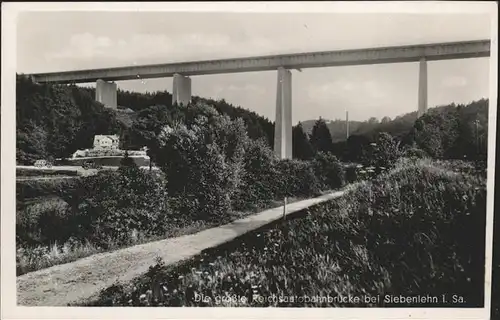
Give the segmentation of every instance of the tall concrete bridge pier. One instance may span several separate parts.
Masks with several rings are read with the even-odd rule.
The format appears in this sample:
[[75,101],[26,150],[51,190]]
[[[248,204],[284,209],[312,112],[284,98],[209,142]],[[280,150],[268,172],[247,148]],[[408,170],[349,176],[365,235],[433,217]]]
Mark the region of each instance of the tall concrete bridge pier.
[[427,77],[427,60],[423,56],[419,62],[419,76],[418,99],[418,109],[417,113],[418,117],[422,116],[426,112],[428,108],[428,101],[427,82],[428,84]]
[[417,112],[420,117],[426,112],[428,107],[427,70],[427,61],[488,57],[490,56],[490,40],[467,41],[399,46],[290,54],[187,62],[177,63],[111,68],[45,73],[29,75],[37,82],[70,83],[81,83],[96,82],[96,100],[111,108],[117,108],[116,87],[114,81],[169,77],[173,77],[173,91],[172,100],[173,104],[188,105],[191,100],[191,77],[201,75],[277,70],[277,88],[274,151],[281,158],[292,158],[292,81],[291,70],[296,69],[374,64],[412,62],[419,62]]
[[187,106],[191,101],[191,78],[187,77],[180,74],[174,74],[173,81],[172,104],[175,104]]
[[292,159],[292,76],[291,71],[280,67],[278,70],[276,103],[276,112],[274,144],[274,152],[281,158],[285,158]]
[[98,79],[96,82],[96,95],[95,100],[99,102],[108,107],[116,109],[117,107],[117,87],[116,83],[104,81],[105,80]]

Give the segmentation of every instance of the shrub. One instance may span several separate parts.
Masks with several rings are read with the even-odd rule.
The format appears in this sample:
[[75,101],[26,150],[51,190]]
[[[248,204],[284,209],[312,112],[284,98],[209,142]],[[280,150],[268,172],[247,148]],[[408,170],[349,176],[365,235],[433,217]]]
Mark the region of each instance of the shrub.
[[229,184],[226,189],[230,198],[232,198],[243,182],[242,178],[244,174],[244,167],[243,158],[244,160],[245,147],[250,140],[247,135],[246,128],[244,121],[240,118],[232,120],[227,116],[219,116],[214,119],[208,128],[211,132],[212,138],[216,143],[224,157],[228,167],[229,167],[228,174],[229,174],[228,181]]
[[429,155],[423,150],[417,147],[412,147],[407,149],[403,152],[403,156],[406,157],[410,158],[421,159],[429,157]]
[[395,164],[397,160],[401,157],[401,152],[399,146],[400,142],[389,134],[385,132],[381,132],[376,136],[375,141],[368,146],[367,151],[364,157],[364,165],[368,166],[372,166],[378,169],[381,168],[392,168]]
[[280,177],[277,167],[277,159],[265,140],[261,139],[248,141],[245,148],[245,153],[243,161],[243,182],[241,186],[238,190],[233,202],[235,208],[241,210],[264,205],[275,199],[278,191],[277,181]]
[[338,188],[344,185],[344,171],[339,161],[331,153],[321,153],[313,160],[278,160],[265,141],[249,141],[246,146],[244,162],[244,173],[243,184],[234,202],[235,208],[240,209],[265,205],[271,201],[281,199],[286,196],[310,197],[318,194],[321,189],[328,188]]
[[[476,291],[483,284],[484,260],[485,197],[486,191],[484,183],[481,179],[449,172],[438,167],[416,163],[398,169],[389,176],[385,176],[359,189],[348,199],[358,199],[352,209],[352,219],[360,222],[359,227],[348,232],[364,239],[363,243],[388,270],[392,274],[393,290],[409,294],[426,294],[437,295],[449,293],[449,286],[453,285],[457,294],[464,294]],[[482,301],[478,295],[470,296],[471,301]],[[475,235],[464,238],[464,234]]]
[[81,187],[79,193],[85,195],[76,200],[76,207],[73,224],[82,225],[83,235],[90,236],[97,242],[102,244],[105,239],[114,238],[120,243],[125,242],[130,230],[137,230],[149,235],[160,234],[164,231],[168,222],[172,219],[167,202],[167,193],[164,181],[158,177],[135,167],[123,167],[118,172],[106,173],[100,173]]
[[345,170],[340,162],[332,153],[328,152],[319,152],[315,157],[313,161],[314,171],[319,180],[321,184],[322,188],[329,188],[334,189],[339,188],[344,186],[345,182]]
[[319,194],[320,188],[320,184],[314,172],[313,166],[310,161],[290,160],[280,160],[277,165],[278,175],[273,182],[276,183],[277,189],[275,194],[275,198],[282,198],[285,196],[311,196]]
[[[209,220],[224,220],[231,209],[231,198],[238,190],[242,181],[244,144],[247,138],[244,123],[239,120],[232,121],[227,116],[220,116],[209,107],[202,116],[195,117],[189,126],[179,124],[173,127],[166,126],[160,137],[160,152],[166,156],[158,157],[159,164],[168,178],[168,190],[173,198],[172,205],[183,214],[187,214],[196,219]],[[203,108],[202,105],[195,108]]]
[[409,134],[412,140],[422,149],[434,158],[446,158],[450,156],[453,150],[453,146],[459,137],[460,135],[460,123],[459,110],[453,105],[451,105],[439,110],[432,109],[416,120],[414,126]]
[[345,175],[345,183],[352,183],[357,181],[361,178],[361,174],[359,172],[361,168],[361,165],[354,164],[350,164],[344,167]]
[[49,244],[55,241],[60,241],[69,238],[70,234],[75,231],[76,226],[68,225],[69,208],[66,202],[56,199],[54,199],[26,206],[23,210],[18,210],[16,217],[16,239],[18,245],[28,245]]
[[165,184],[162,178],[133,167],[127,167],[115,172],[100,172],[96,175],[77,180],[77,184],[74,189],[65,189],[59,190],[58,195],[66,202],[64,214],[55,216],[48,211],[43,213],[44,221],[36,220],[34,224],[39,227],[43,225],[46,230],[40,229],[47,234],[41,243],[48,244],[57,241],[61,243],[67,241],[71,236],[83,241],[87,239],[99,245],[108,245],[112,238],[118,245],[126,241],[119,231],[128,228],[148,234],[160,234],[170,220]]

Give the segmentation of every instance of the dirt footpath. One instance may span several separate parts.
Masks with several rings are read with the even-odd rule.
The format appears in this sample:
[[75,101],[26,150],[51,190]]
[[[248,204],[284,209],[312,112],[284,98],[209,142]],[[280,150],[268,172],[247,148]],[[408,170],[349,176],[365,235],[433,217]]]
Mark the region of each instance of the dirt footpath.
[[[65,306],[69,303],[73,303],[87,299],[99,293],[99,291],[110,286],[116,282],[127,282],[144,273],[155,263],[155,257],[160,256],[168,265],[198,255],[203,250],[225,243],[243,234],[258,228],[283,217],[283,206],[264,211],[222,226],[205,230],[194,234],[177,237],[135,246],[115,251],[93,255],[67,264],[59,265],[29,273],[17,277],[17,304],[21,306]],[[287,206],[287,215],[322,202],[342,196],[345,191],[339,191],[316,198],[292,203]]]

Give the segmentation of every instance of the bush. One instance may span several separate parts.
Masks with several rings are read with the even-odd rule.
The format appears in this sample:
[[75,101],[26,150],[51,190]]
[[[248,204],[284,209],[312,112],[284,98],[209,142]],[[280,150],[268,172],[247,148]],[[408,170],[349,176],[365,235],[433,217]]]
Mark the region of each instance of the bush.
[[[181,183],[175,182],[178,187],[177,192],[173,196],[173,207],[179,214],[186,215],[196,220],[216,221],[220,221],[224,219],[230,211],[229,173],[229,169],[217,146],[213,145],[207,145],[205,150],[198,149],[192,156],[194,157],[188,160],[196,169],[191,171],[189,175],[185,176],[185,180]],[[170,170],[176,170],[171,167]]]
[[397,160],[401,157],[401,152],[399,148],[400,142],[389,134],[385,132],[381,132],[376,136],[375,141],[369,145],[368,149],[363,162],[367,166],[373,166],[376,168],[392,168],[395,164]]
[[290,197],[293,196],[303,196],[307,197],[311,196],[318,195],[320,190],[320,184],[314,172],[311,162],[298,160],[280,160],[277,165],[278,175],[272,182],[276,184],[276,190],[275,197],[280,199],[286,196]]
[[314,160],[278,160],[265,141],[248,141],[245,150],[243,184],[234,202],[234,207],[238,209],[253,208],[264,205],[273,200],[280,200],[286,196],[309,197],[318,195],[320,190],[327,188],[338,188],[344,185],[344,171],[342,166],[335,156],[329,153],[319,153]]
[[417,147],[412,147],[407,149],[403,152],[403,156],[405,157],[417,159],[421,159],[429,157],[429,155],[423,150]]
[[276,180],[280,178],[277,166],[277,159],[265,140],[261,139],[253,141],[248,141],[245,148],[245,153],[243,161],[243,181],[241,187],[238,189],[233,202],[234,207],[239,210],[258,207],[267,204],[276,197],[279,187]]
[[321,188],[335,189],[343,187],[345,184],[345,172],[344,168],[340,162],[333,154],[329,152],[325,153],[320,151],[315,157],[313,161],[314,171],[319,180],[321,184]]
[[156,176],[135,167],[123,167],[117,172],[105,173],[101,172],[79,188],[79,197],[68,200],[74,209],[73,223],[81,226],[82,233],[81,237],[88,236],[97,243],[104,245],[110,239],[114,239],[119,243],[127,242],[131,231],[135,230],[148,235],[157,235],[165,232],[167,225],[172,219],[171,212],[167,202],[167,192],[164,180]]
[[[435,295],[448,294],[450,285],[455,288],[455,293],[469,296],[469,303],[476,303],[482,300],[478,288],[482,287],[484,267],[484,240],[486,192],[484,180],[464,175],[457,175],[437,167],[417,163],[398,169],[389,176],[384,176],[370,184],[365,185],[349,198],[358,200],[352,209],[353,217],[361,223],[354,231],[360,238],[365,239],[363,243],[386,268],[392,275],[393,291],[408,294],[428,294]],[[464,238],[464,234],[475,235]],[[477,294],[470,295],[471,291]]]
[[64,239],[68,239],[77,226],[68,225],[69,208],[66,202],[60,200],[54,199],[26,206],[23,210],[18,210],[16,217],[16,239],[19,245],[27,245],[29,246],[41,244],[49,244]]
[[482,99],[481,100],[472,102],[468,106],[451,104],[443,107],[430,109],[426,114],[416,120],[414,125],[406,139],[413,142],[434,158],[445,159],[481,159],[485,160],[487,156],[488,112],[488,100]]
[[345,175],[345,183],[352,183],[360,180],[362,176],[359,171],[360,171],[362,166],[360,165],[354,164],[350,164],[344,167]]
[[[215,221],[219,221],[226,218],[231,209],[231,199],[242,183],[244,145],[247,140],[244,123],[239,120],[232,121],[227,116],[219,116],[217,112],[208,107],[202,115],[194,118],[189,126],[180,124],[173,127],[166,126],[160,137],[160,153],[165,156],[158,157],[159,165],[168,177],[168,190],[173,198],[172,202],[175,209],[179,210],[181,214],[188,215],[196,219]],[[196,105],[197,110],[204,108],[200,105]]]
[[100,246],[106,246],[112,242],[116,244],[124,244],[128,242],[132,232],[139,232],[145,235],[161,235],[166,229],[168,225],[174,222],[167,204],[167,194],[163,178],[133,167],[125,167],[116,172],[100,172],[94,176],[74,180],[72,188],[66,189],[63,184],[51,194],[57,194],[62,200],[56,198],[28,206],[18,213],[16,222],[18,243],[25,245],[49,245],[55,242],[63,243],[72,237],[81,241],[89,240]]

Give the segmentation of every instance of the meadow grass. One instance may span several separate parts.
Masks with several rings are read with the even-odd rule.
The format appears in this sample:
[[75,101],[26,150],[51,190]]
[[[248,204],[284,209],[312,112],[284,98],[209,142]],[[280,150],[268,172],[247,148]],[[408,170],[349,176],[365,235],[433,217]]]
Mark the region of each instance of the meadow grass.
[[[457,300],[460,306],[478,307],[483,304],[485,204],[486,187],[484,178],[457,172],[428,160],[411,161],[403,160],[391,171],[372,181],[361,182],[349,187],[345,197],[318,205],[298,216],[248,234],[227,244],[206,251],[193,259],[171,266],[165,266],[160,259],[146,274],[127,284],[117,284],[102,291],[97,299],[85,302],[84,305],[146,306],[267,306],[289,307],[312,306],[318,307],[333,306],[392,306],[396,307],[417,306],[435,307],[456,306]],[[400,297],[430,297],[431,304],[413,301],[408,304],[398,304],[385,298]],[[359,297],[360,301],[341,300],[341,297]]]

